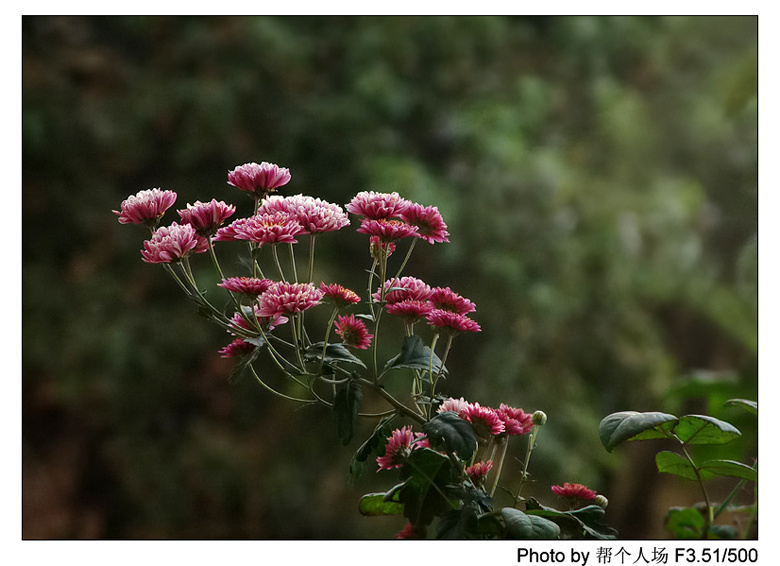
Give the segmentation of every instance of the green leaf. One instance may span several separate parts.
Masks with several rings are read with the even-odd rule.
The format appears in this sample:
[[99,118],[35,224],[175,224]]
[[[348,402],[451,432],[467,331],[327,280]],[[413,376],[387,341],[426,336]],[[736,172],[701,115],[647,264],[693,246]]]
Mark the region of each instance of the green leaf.
[[724,403],[724,406],[738,406],[751,413],[757,416],[758,412],[757,402],[749,400],[741,399],[730,399]]
[[587,539],[610,540],[615,539],[618,534],[616,530],[608,526],[605,519],[605,511],[601,506],[591,505],[572,511],[561,511],[541,505],[536,499],[530,498],[526,503],[526,513],[530,515],[536,515],[545,517],[557,523],[565,536],[571,539]]
[[680,418],[674,429],[674,434],[683,442],[687,444],[725,444],[741,436],[741,432],[732,425],[724,421],[719,420],[713,417],[700,415],[687,415]]
[[434,354],[431,367],[431,352],[429,347],[424,345],[421,339],[415,335],[404,337],[401,353],[388,361],[385,366],[383,372],[396,369],[407,368],[428,371],[429,365],[434,373],[440,372],[441,364],[441,360]]
[[715,459],[705,462],[701,465],[701,469],[715,475],[735,477],[755,482],[757,481],[757,469],[736,461]]
[[688,508],[672,507],[668,511],[664,521],[664,526],[674,534],[675,538],[680,539],[697,539],[701,538],[705,522],[704,518],[700,512],[694,508]]
[[661,451],[656,456],[656,463],[659,472],[668,473],[690,480],[697,481],[696,471],[693,465],[682,455],[668,451]]
[[338,389],[334,397],[333,404],[333,413],[338,435],[343,445],[347,445],[353,437],[356,423],[362,400],[362,392],[360,384],[357,380],[350,379]]
[[717,539],[732,540],[738,538],[738,533],[735,527],[731,525],[712,525],[708,532],[708,539]]
[[506,539],[539,540],[557,539],[561,532],[560,527],[554,522],[542,517],[534,515],[529,515],[515,508],[507,507],[500,510],[506,526]]
[[372,434],[360,447],[352,457],[349,468],[349,485],[354,486],[359,479],[366,473],[368,465],[368,460],[382,455],[388,438],[392,433],[392,428],[391,423],[395,415],[382,418],[375,428]]
[[[366,368],[365,364],[353,354],[343,344],[334,343],[328,344],[325,349],[324,364],[333,364],[341,362],[350,363]],[[307,348],[305,352],[305,357],[306,361],[318,361],[323,360],[323,350],[324,342],[319,342]]]
[[249,367],[257,358],[265,342],[261,336],[256,338],[247,338],[242,340],[254,344],[255,348],[248,353],[243,355],[233,367],[229,377],[229,382],[234,383],[240,378]]
[[371,493],[363,496],[359,502],[359,510],[362,515],[367,516],[376,516],[399,515],[403,513],[405,506],[397,501],[386,501],[387,493]]
[[625,411],[612,414],[604,418],[599,425],[599,435],[603,445],[609,452],[621,442],[668,437],[665,433],[671,430],[677,422],[677,418],[669,414],[658,412],[651,412],[641,413],[633,411]]
[[435,449],[443,449],[448,452],[456,454],[462,461],[469,461],[477,448],[477,438],[472,424],[461,418],[454,411],[446,411],[437,415],[423,425],[422,429],[428,439],[430,446]]
[[408,518],[411,524],[418,527],[430,525],[434,518],[453,507],[447,495],[447,485],[451,483],[453,478],[452,465],[448,457],[428,448],[414,449],[407,461],[401,468],[401,478],[404,482],[404,486],[398,491],[398,501],[404,504],[404,516]]

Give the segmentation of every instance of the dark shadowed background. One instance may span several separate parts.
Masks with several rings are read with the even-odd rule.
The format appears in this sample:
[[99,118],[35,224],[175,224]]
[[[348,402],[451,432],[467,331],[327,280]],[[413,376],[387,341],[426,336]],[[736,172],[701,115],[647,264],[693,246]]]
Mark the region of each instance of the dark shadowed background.
[[[755,420],[721,402],[734,396],[757,399],[757,18],[739,17],[23,17],[23,537],[28,538],[171,538],[352,539],[392,537],[404,524],[399,518],[363,518],[356,510],[361,494],[391,488],[397,476],[371,472],[354,487],[346,484],[350,456],[371,429],[367,422],[352,445],[342,448],[325,409],[296,410],[247,379],[229,384],[230,363],[216,353],[230,337],[198,316],[163,270],[140,260],[145,228],[120,225],[112,212],[128,195],[153,187],[175,190],[180,198],[165,220],[194,200],[226,200],[247,215],[252,202],[225,181],[228,170],[248,161],[270,161],[292,170],[283,194],[303,193],[344,205],[358,190],[395,191],[421,204],[438,206],[449,227],[451,244],[419,245],[405,272],[434,285],[448,286],[475,301],[482,333],[456,337],[445,392],[487,405],[503,402],[549,415],[530,466],[535,482],[527,493],[554,505],[550,484],[584,483],[610,498],[607,517],[623,538],[665,537],[662,518],[670,505],[691,505],[701,498],[694,484],[655,472],[655,445],[634,444],[606,453],[596,434],[601,417],[623,409],[712,414],[740,426],[745,438],[718,452],[749,464],[757,454]],[[318,277],[363,290],[368,260],[365,237],[348,228],[318,243]],[[209,282],[207,257],[196,257],[195,270]],[[520,465],[512,459],[504,476],[510,484]],[[382,355],[389,358],[399,346],[387,339]]]

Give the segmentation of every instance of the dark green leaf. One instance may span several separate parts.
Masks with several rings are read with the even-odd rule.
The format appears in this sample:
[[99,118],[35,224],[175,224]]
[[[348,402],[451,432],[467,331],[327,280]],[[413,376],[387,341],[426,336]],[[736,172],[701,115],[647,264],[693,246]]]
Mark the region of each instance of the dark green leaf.
[[701,469],[715,475],[736,477],[755,482],[757,481],[757,470],[754,468],[739,462],[728,460],[720,460],[718,459],[705,462],[701,465]]
[[757,415],[758,411],[757,402],[749,400],[741,399],[731,399],[726,401],[724,405],[727,406],[738,406],[751,413]]
[[656,456],[656,462],[659,473],[660,472],[673,474],[688,480],[697,480],[696,470],[692,464],[682,455],[668,451],[661,451]]
[[633,411],[625,411],[612,414],[604,418],[599,425],[599,435],[603,445],[609,451],[622,442],[667,437],[666,432],[672,429],[677,421],[675,416],[659,412],[651,412],[641,413]]
[[675,538],[680,539],[696,539],[701,538],[705,522],[704,518],[700,512],[694,508],[688,508],[672,507],[668,511],[664,521],[664,526],[674,534]]
[[359,510],[362,515],[367,516],[399,515],[403,513],[404,509],[403,504],[396,501],[386,501],[386,493],[373,493],[364,495],[360,500],[359,505]]
[[[366,367],[364,363],[347,349],[343,344],[334,343],[328,344],[325,349],[324,364],[333,364],[341,362],[356,364],[364,368]],[[306,349],[305,356],[306,361],[319,361],[323,359],[323,342],[319,342]]]
[[437,449],[443,449],[448,452],[456,454],[462,461],[469,461],[477,447],[477,438],[472,424],[461,418],[453,411],[446,411],[437,415],[423,425],[422,430],[426,435],[432,448]]
[[338,435],[343,445],[347,445],[351,440],[354,435],[355,427],[362,400],[362,392],[360,384],[358,381],[351,379],[337,389],[333,402],[333,413]]
[[229,378],[229,383],[235,383],[244,373],[257,358],[261,350],[261,346],[266,342],[260,337],[255,338],[250,338],[242,339],[246,342],[253,343],[256,347],[249,352],[241,356],[239,360],[235,364],[232,369]]
[[589,539],[608,540],[615,539],[618,534],[616,530],[608,526],[605,519],[605,511],[601,506],[591,505],[572,511],[561,511],[540,505],[533,497],[526,502],[526,513],[530,515],[536,515],[545,517],[559,525],[566,538],[575,539]]
[[680,418],[678,423],[674,426],[674,434],[683,442],[689,444],[725,444],[741,436],[741,432],[732,425],[724,421],[719,420],[709,416],[697,415],[687,415]]
[[408,368],[427,371],[430,367],[435,374],[441,369],[441,360],[434,354],[431,366],[431,351],[429,347],[424,345],[421,339],[415,335],[404,337],[401,353],[388,361],[384,367],[384,371],[404,368]]
[[366,472],[368,466],[367,462],[371,459],[382,455],[388,438],[392,433],[391,421],[395,418],[395,414],[390,416],[382,418],[375,428],[372,434],[360,447],[354,454],[350,463],[349,472],[349,481],[350,485],[354,485]]
[[404,514],[414,526],[427,526],[432,522],[435,516],[439,515],[453,507],[447,494],[446,486],[452,482],[453,474],[451,462],[446,456],[427,448],[415,449],[401,469],[401,478],[404,482],[404,486],[398,493],[398,500],[404,504]]
[[735,527],[728,525],[712,525],[709,530],[709,534],[708,538],[711,539],[732,540],[738,538],[738,533]]
[[505,523],[507,539],[542,540],[557,539],[561,532],[560,527],[554,522],[543,517],[535,515],[529,515],[515,508],[507,507],[502,509],[501,513]]

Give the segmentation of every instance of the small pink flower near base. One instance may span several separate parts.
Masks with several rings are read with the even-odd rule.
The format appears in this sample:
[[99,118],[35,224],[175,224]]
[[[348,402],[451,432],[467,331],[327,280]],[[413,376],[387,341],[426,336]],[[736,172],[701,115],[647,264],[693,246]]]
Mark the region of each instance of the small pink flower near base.
[[491,435],[497,435],[502,434],[505,430],[505,425],[495,410],[489,407],[484,407],[477,403],[471,403],[464,408],[460,413],[461,417],[468,421],[474,426],[477,436],[483,439],[490,438]]
[[476,322],[464,315],[440,309],[434,309],[425,316],[429,325],[433,327],[434,331],[465,332],[477,332],[481,331],[480,325]]
[[366,349],[370,346],[373,335],[368,333],[365,323],[361,320],[357,319],[353,313],[348,316],[339,316],[335,324],[336,333],[342,338],[342,342],[346,345],[361,349]]
[[143,190],[134,195],[129,197],[120,204],[121,211],[111,211],[119,216],[119,222],[125,224],[130,223],[146,225],[150,227],[154,227],[165,212],[168,209],[175,203],[177,195],[174,191],[155,189]]
[[460,314],[467,314],[476,310],[475,304],[468,299],[463,297],[449,288],[437,287],[433,289],[430,299],[434,308],[448,311]]
[[346,288],[339,284],[332,284],[326,285],[323,281],[320,285],[320,290],[324,293],[324,297],[331,300],[336,307],[340,309],[360,302],[360,296],[352,290]]
[[462,416],[463,410],[471,404],[462,397],[458,399],[453,398],[449,398],[442,402],[437,411],[439,413],[447,411],[452,411],[454,412],[463,418]]
[[377,458],[377,462],[379,466],[379,471],[383,469],[388,470],[401,467],[407,458],[411,453],[415,440],[415,435],[410,427],[405,426],[400,429],[394,430],[388,440],[385,449],[385,454]]
[[252,352],[256,346],[239,338],[236,338],[235,340],[226,346],[219,350],[222,358],[229,358],[242,356]]
[[486,461],[481,461],[465,469],[466,475],[476,484],[481,484],[489,473],[493,466],[493,461],[491,460]]
[[269,288],[273,281],[269,279],[250,277],[231,277],[221,280],[223,281],[217,285],[231,292],[247,295],[251,297],[256,297],[262,294]]
[[204,203],[197,200],[193,205],[187,204],[187,209],[177,211],[181,219],[183,224],[189,224],[193,226],[198,234],[203,237],[209,237],[214,235],[225,220],[234,214],[236,209],[234,205],[228,205],[223,201],[217,201],[213,198],[212,201]]
[[433,206],[424,207],[416,203],[412,203],[400,214],[400,218],[407,223],[418,228],[416,236],[432,244],[449,242],[447,228],[437,207]]
[[564,482],[563,486],[556,485],[551,487],[551,490],[557,495],[562,498],[570,500],[570,502],[582,502],[589,501],[595,498],[597,494],[596,491],[592,490],[581,484]]
[[405,526],[397,533],[395,538],[401,540],[405,540],[424,539],[426,535],[426,527],[414,527],[411,523],[407,523],[407,525]]
[[273,318],[275,316],[301,312],[319,304],[324,294],[321,290],[317,289],[310,283],[297,283],[273,282],[259,298],[260,306],[259,314],[263,317]]
[[161,227],[153,234],[151,239],[144,242],[144,248],[141,252],[144,261],[148,263],[167,263],[179,261],[187,255],[192,250],[198,251],[205,239],[199,238],[191,225],[180,225],[174,222],[169,227]]
[[408,323],[413,323],[426,316],[433,308],[429,301],[409,299],[385,305],[388,313],[402,318]]
[[266,194],[275,191],[277,188],[286,184],[290,181],[291,176],[288,168],[280,168],[278,165],[266,162],[259,164],[252,162],[237,167],[228,173],[228,184],[232,185],[250,194],[256,198],[260,198]]
[[533,415],[525,413],[522,409],[510,407],[502,402],[496,412],[504,423],[505,427],[505,433],[510,436],[515,435],[523,435],[529,433],[533,426]]

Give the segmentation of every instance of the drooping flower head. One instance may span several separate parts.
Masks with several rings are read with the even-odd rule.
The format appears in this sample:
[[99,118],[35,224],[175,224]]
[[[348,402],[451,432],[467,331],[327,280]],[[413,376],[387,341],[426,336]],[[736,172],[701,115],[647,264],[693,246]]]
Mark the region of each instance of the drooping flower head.
[[385,469],[387,470],[401,467],[414,448],[415,442],[415,435],[410,427],[405,426],[400,429],[394,430],[388,440],[385,449],[385,454],[377,458],[377,462],[380,470]]
[[283,212],[275,212],[255,215],[246,219],[240,219],[230,225],[219,230],[215,239],[225,239],[232,238],[236,240],[246,240],[260,244],[297,243],[296,236],[304,234],[305,230],[293,215]]
[[271,317],[301,312],[318,304],[325,294],[310,283],[299,283],[273,282],[259,298],[260,308],[259,312],[261,317]]
[[294,216],[309,233],[318,233],[336,231],[350,224],[347,215],[339,205],[333,204],[320,199],[299,194],[294,196],[282,197],[278,195],[271,195],[263,200],[258,210],[259,213],[285,212]]
[[422,300],[406,299],[401,301],[387,304],[386,309],[388,313],[402,318],[408,323],[412,324],[423,318],[433,309],[433,305],[428,300]]
[[581,484],[565,482],[563,486],[556,485],[551,487],[551,490],[560,497],[568,501],[569,505],[573,507],[582,503],[590,501],[596,498],[597,494],[596,491],[592,490]]
[[290,181],[291,176],[288,168],[281,168],[274,164],[266,162],[259,164],[252,162],[237,167],[228,173],[228,183],[248,193],[256,199],[261,198],[268,193],[273,192],[279,187],[285,185]]
[[342,338],[342,342],[346,345],[361,349],[366,349],[370,346],[373,335],[368,333],[365,323],[361,320],[356,318],[353,313],[348,316],[339,316],[335,324],[336,333]]
[[465,473],[470,478],[473,483],[478,485],[482,484],[493,466],[493,460],[489,460],[487,461],[481,461],[473,465],[466,468]]
[[[389,279],[384,282],[383,287],[385,295],[384,299],[387,304],[397,303],[406,300],[410,300],[425,301],[432,295],[432,290],[430,286],[417,278],[409,276],[403,276],[405,277]],[[371,295],[375,301],[379,302],[381,298],[382,287]]]
[[346,210],[351,213],[363,216],[367,219],[387,219],[399,216],[405,209],[413,203],[403,198],[396,192],[390,193],[379,193],[372,191],[362,191],[355,196],[346,206]]
[[113,210],[112,212],[119,215],[119,222],[125,224],[129,223],[140,224],[153,228],[166,211],[175,203],[177,195],[174,191],[155,189],[143,190],[134,195],[129,197],[121,203],[120,211]]
[[223,281],[217,285],[232,292],[246,295],[250,297],[256,297],[265,292],[273,282],[273,280],[253,277],[232,277],[221,280]]
[[269,317],[263,317],[258,306],[254,305],[252,309],[246,306],[242,307],[242,312],[235,312],[230,321],[232,327],[229,331],[230,333],[239,336],[248,334],[257,335],[257,325],[264,331],[271,331],[276,327],[288,322],[288,318],[280,314]]
[[463,418],[462,413],[465,408],[471,404],[462,397],[458,399],[452,398],[450,397],[442,402],[437,411],[438,413],[442,413],[446,411],[452,411],[454,412]]
[[242,356],[252,352],[256,346],[239,338],[236,338],[235,340],[226,346],[219,350],[222,358],[229,358]]
[[449,288],[437,287],[433,289],[430,299],[434,308],[448,311],[460,314],[466,314],[476,310],[475,305],[472,301],[463,297]]
[[404,210],[400,214],[401,219],[407,223],[418,228],[417,237],[425,240],[431,244],[438,242],[440,243],[449,242],[447,228],[437,207],[433,206],[424,207],[416,203],[412,203]]
[[197,252],[202,242],[191,225],[180,225],[175,222],[167,227],[161,227],[155,231],[150,240],[144,242],[144,250],[141,251],[144,261],[148,263],[167,263],[179,261],[193,250]]
[[525,413],[522,409],[510,407],[502,402],[496,412],[503,422],[505,426],[505,434],[510,436],[515,435],[523,435],[529,433],[533,426],[533,419],[532,414]]
[[492,435],[498,435],[504,432],[505,426],[495,410],[489,407],[483,407],[478,403],[471,403],[461,411],[460,416],[471,423],[474,427],[478,437],[484,439],[488,438]]
[[225,220],[235,213],[235,206],[226,204],[225,202],[212,199],[212,201],[204,203],[197,200],[194,205],[187,204],[187,209],[177,211],[181,219],[183,224],[189,224],[193,226],[198,234],[203,237],[209,237],[214,235]]
[[400,239],[416,235],[418,228],[397,219],[385,219],[387,218],[373,219],[365,218],[361,220],[361,224],[356,232],[368,234],[373,237],[377,237],[381,243],[386,244],[394,242]]
[[320,290],[324,293],[324,297],[331,300],[337,308],[341,309],[360,302],[360,297],[357,293],[338,284],[334,284],[326,285],[324,282],[320,284]]
[[434,309],[426,315],[427,322],[435,331],[462,332],[480,332],[481,328],[478,323],[464,315],[440,309]]

